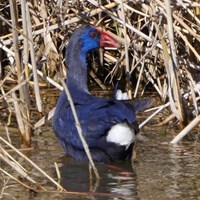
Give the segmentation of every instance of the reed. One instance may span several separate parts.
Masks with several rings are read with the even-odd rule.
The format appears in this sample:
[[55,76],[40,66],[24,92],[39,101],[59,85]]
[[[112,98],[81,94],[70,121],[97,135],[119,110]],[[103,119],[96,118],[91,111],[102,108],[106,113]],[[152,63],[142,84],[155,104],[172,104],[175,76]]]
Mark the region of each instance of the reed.
[[[140,97],[152,90],[160,99],[160,104],[152,115],[139,126],[141,127],[165,108],[169,110],[171,114],[158,125],[163,125],[171,121],[179,122],[180,128],[185,128],[172,143],[177,143],[185,135],[195,127],[199,125],[200,99],[200,18],[200,3],[196,1],[174,1],[160,0],[148,1],[108,0],[100,1],[95,0],[77,1],[45,1],[9,0],[0,4],[0,86],[1,90],[0,103],[0,111],[8,113],[7,122],[4,121],[8,138],[10,137],[9,129],[11,125],[12,115],[16,118],[24,145],[31,146],[31,127],[37,128],[43,125],[53,116],[54,110],[45,110],[46,115],[37,122],[31,119],[30,107],[36,106],[39,114],[43,109],[44,105],[41,96],[39,83],[45,83],[52,87],[62,90],[62,85],[56,80],[57,72],[65,77],[66,71],[63,54],[64,48],[75,28],[83,23],[95,24],[103,27],[121,42],[124,47],[116,52],[108,51],[102,52],[104,68],[103,76],[95,69],[90,74],[92,82],[103,89],[107,86],[112,87],[115,81],[119,80],[126,83],[130,97]],[[2,155],[5,150],[1,149],[0,154],[2,159],[6,162]],[[34,94],[34,102],[30,98],[30,93]],[[30,84],[30,80],[34,82],[34,86]]]
[[[16,114],[17,121],[22,138],[23,144],[30,147],[31,145],[31,130],[29,125],[30,121],[30,103],[29,92],[27,84],[26,83],[20,87],[19,90],[19,94],[20,94],[19,98],[22,103],[20,107],[19,102],[19,100],[18,102],[16,97],[15,99],[15,95],[13,92],[14,100],[14,107]],[[13,47],[15,53],[14,56],[16,67],[18,84],[25,80],[24,71],[24,65],[22,61],[21,53],[19,47],[19,43],[18,39],[19,35],[18,30],[18,11],[17,2],[12,0],[9,1],[10,5],[10,9],[12,25]],[[27,60],[27,55],[26,58],[24,62],[28,61]],[[23,44],[26,46],[26,43]],[[25,31],[26,27],[24,27]]]

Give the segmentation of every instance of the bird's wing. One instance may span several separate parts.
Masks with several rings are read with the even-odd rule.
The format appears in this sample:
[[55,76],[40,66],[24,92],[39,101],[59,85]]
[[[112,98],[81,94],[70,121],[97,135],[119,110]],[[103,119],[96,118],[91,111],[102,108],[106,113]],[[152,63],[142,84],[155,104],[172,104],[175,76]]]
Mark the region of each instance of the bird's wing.
[[[91,96],[88,100],[73,99],[76,110],[81,126],[84,135],[89,145],[99,138],[106,134],[109,129],[114,125],[118,123],[126,122],[130,124],[136,122],[135,110],[117,100],[112,100],[101,98]],[[66,102],[61,111],[59,119],[60,126],[62,130],[62,135],[58,135],[74,146],[78,147],[83,145],[79,142],[79,137],[75,125],[74,117],[68,102]]]
[[148,108],[151,107],[152,103],[153,105],[153,100],[150,98],[144,98],[142,99],[132,99],[124,100],[120,100],[121,102],[132,107],[134,107],[136,113],[140,111]]

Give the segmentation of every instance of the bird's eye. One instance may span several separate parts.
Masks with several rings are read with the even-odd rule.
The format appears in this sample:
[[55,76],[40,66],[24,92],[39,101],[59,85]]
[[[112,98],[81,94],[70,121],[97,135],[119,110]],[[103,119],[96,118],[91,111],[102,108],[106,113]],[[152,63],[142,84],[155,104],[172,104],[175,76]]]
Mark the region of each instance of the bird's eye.
[[96,38],[98,34],[96,34],[98,33],[94,31],[90,33],[90,35],[92,38]]

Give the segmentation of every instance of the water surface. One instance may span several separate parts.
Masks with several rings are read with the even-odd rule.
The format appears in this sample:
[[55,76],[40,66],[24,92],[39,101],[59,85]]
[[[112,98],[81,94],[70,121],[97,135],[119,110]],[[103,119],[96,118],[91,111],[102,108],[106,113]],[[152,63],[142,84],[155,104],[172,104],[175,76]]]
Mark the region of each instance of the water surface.
[[[174,127],[165,126],[159,127],[153,126],[158,122],[155,120],[143,128],[141,132],[148,140],[141,142],[137,142],[135,149],[136,153],[136,157],[133,163],[129,161],[114,163],[95,163],[101,177],[99,181],[90,179],[88,161],[77,161],[70,157],[65,155],[53,133],[50,122],[45,125],[36,131],[32,139],[33,149],[23,151],[26,155],[51,176],[57,179],[56,171],[54,165],[54,161],[58,164],[61,175],[61,185],[69,191],[82,192],[78,195],[72,195],[52,192],[34,193],[20,185],[11,179],[8,179],[0,173],[0,194],[3,193],[2,199],[15,199],[24,200],[28,199],[39,200],[46,199],[50,200],[63,199],[75,199],[128,200],[163,200],[172,199],[177,200],[200,199],[200,145],[199,141],[193,138],[190,140],[184,140],[179,144],[175,146],[168,144],[179,131]],[[39,184],[51,190],[56,188],[34,168],[26,163],[22,158],[18,157],[13,155],[29,172]],[[48,110],[52,109],[55,104],[55,94],[51,91],[46,99],[43,99]],[[11,142],[19,148],[20,144],[19,136],[11,133]],[[9,168],[4,162],[0,162],[1,167],[17,177],[19,176]],[[196,138],[200,131],[196,129],[192,132]],[[6,138],[5,131],[1,130],[0,135]],[[141,122],[146,116],[138,116]],[[84,196],[80,194],[84,192]],[[85,191],[87,194],[85,197]]]

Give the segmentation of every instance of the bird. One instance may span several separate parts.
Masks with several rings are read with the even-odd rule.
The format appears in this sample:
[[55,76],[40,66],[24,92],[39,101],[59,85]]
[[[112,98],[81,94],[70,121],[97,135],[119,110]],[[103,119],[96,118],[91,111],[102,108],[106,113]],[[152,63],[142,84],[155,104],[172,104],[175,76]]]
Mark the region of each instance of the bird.
[[[93,25],[88,24],[80,26],[72,35],[66,47],[65,60],[67,71],[66,80],[66,84],[71,95],[84,137],[87,143],[93,160],[99,162],[111,162],[127,160],[131,155],[133,146],[135,142],[135,135],[139,132],[138,123],[136,119],[136,113],[149,105],[149,101],[143,101],[135,106],[128,100],[119,100],[116,98],[105,98],[92,95],[88,89],[87,81],[88,79],[87,54],[95,49],[106,47],[120,48],[120,44],[116,39],[106,32],[99,29]],[[65,92],[66,91],[62,91],[58,99],[53,119],[53,129],[58,140],[66,153],[77,160],[87,160],[88,158],[78,134],[74,118],[70,104]]]

